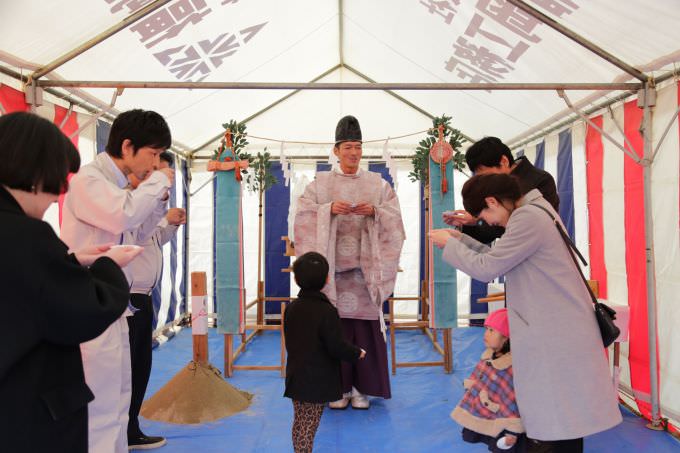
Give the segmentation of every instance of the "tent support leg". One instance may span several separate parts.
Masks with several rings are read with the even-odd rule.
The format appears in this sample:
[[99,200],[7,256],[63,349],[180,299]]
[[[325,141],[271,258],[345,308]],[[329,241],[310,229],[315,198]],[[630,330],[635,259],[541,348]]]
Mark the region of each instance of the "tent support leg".
[[644,110],[642,128],[641,132],[644,140],[644,157],[643,162],[645,226],[646,272],[647,298],[648,332],[648,344],[650,375],[651,421],[648,427],[652,429],[658,429],[662,425],[660,413],[660,406],[658,382],[657,343],[657,328],[655,262],[653,236],[654,230],[652,204],[652,163],[651,159],[653,155],[652,136],[652,110],[655,94],[654,85],[647,82],[639,93],[641,103]]

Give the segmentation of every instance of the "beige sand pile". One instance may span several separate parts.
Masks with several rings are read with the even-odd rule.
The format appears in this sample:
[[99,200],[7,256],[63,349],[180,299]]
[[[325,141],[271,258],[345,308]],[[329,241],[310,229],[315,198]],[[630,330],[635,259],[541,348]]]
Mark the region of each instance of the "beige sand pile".
[[253,395],[237,389],[226,382],[222,377],[220,371],[209,364],[202,365],[192,361],[178,373],[155,394],[143,403],[140,414],[147,419],[178,424],[192,424],[212,421],[235,414],[248,408]]

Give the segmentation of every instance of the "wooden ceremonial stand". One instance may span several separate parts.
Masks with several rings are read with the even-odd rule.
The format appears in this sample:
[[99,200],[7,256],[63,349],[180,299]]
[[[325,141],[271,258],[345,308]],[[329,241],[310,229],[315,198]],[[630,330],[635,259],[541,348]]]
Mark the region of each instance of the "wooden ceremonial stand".
[[[251,306],[257,305],[256,324],[245,324],[244,332],[241,336],[241,345],[233,352],[233,334],[225,334],[224,343],[224,364],[226,377],[231,377],[234,370],[254,370],[279,371],[281,376],[285,378],[285,367],[286,359],[285,340],[283,326],[286,302],[291,299],[286,297],[265,297],[264,282],[262,278],[262,254],[263,204],[264,190],[259,190],[259,217],[258,240],[258,285],[257,298],[245,305],[244,309],[245,313]],[[264,331],[280,331],[280,363],[276,365],[236,365],[235,361],[241,353],[245,351],[247,345],[256,335],[260,335]],[[281,319],[279,325],[267,325],[264,318],[264,306],[265,302],[281,302]],[[252,332],[246,334],[248,330]]]
[[[389,298],[389,318],[390,348],[392,368],[392,375],[396,374],[396,369],[402,367],[420,367],[443,366],[447,375],[453,371],[452,332],[450,327],[442,329],[442,346],[438,341],[438,329],[429,327],[429,309],[428,298],[429,266],[425,265],[425,278],[421,283],[421,297],[395,297]],[[442,357],[442,361],[418,362],[397,362],[396,355],[396,341],[395,330],[421,330],[430,340],[434,348]],[[394,314],[394,303],[398,300],[420,300],[421,319],[412,321],[396,322]],[[427,233],[430,229],[429,212],[429,189],[426,185],[424,189],[425,201],[425,224],[423,233],[425,238],[425,262],[429,264],[429,249]]]

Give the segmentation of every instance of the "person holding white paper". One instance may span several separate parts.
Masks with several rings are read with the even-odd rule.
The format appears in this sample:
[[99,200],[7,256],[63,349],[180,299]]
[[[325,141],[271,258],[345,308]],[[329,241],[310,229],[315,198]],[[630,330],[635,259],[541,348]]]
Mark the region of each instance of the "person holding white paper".
[[[171,145],[170,131],[164,119],[154,111],[132,110],[120,114],[112,125],[105,153],[101,153],[71,179],[71,189],[65,198],[61,231],[62,240],[72,249],[103,243],[122,244],[124,232],[141,228],[142,232],[152,232],[164,214],[164,208],[160,202],[174,181],[174,172],[168,169],[154,171],[159,165],[159,154]],[[128,416],[131,394],[131,372],[127,317],[131,314],[130,309],[100,336],[81,345],[86,379],[96,398],[89,406],[89,450],[94,453],[116,452],[123,453],[128,451],[127,432]],[[149,177],[134,191],[127,190],[129,173],[144,180],[150,172]]]

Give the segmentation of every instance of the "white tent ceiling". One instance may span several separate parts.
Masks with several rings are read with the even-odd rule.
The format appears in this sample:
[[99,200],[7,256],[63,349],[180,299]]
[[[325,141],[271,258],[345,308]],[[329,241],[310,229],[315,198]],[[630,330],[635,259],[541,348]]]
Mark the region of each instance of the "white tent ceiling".
[[[123,20],[140,7],[162,4],[159,8],[43,76],[42,80],[192,82],[310,82],[326,74],[319,82],[450,83],[489,82],[516,83],[583,83],[638,82],[629,74],[503,0],[370,0],[291,0],[286,2],[262,0],[70,0],[62,2],[26,1],[0,2],[0,66],[26,75],[55,60]],[[537,126],[544,128],[564,114],[565,104],[554,91],[401,91],[397,93],[420,111],[380,91],[333,91],[300,91],[248,124],[251,134],[288,140],[330,141],[336,120],[348,112],[361,118],[367,139],[407,134],[429,127],[428,115],[453,115],[453,124],[472,139],[492,134],[510,142]],[[649,76],[659,76],[673,70],[680,57],[680,9],[677,0],[535,0],[526,2],[561,24]],[[126,89],[114,105],[118,111],[136,107],[157,110],[169,120],[175,140],[193,151],[221,131],[221,124],[231,119],[244,121],[290,93],[286,90]],[[587,104],[603,94],[610,98],[620,92],[570,91],[570,99]],[[114,88],[84,88],[86,92],[108,105]]]

